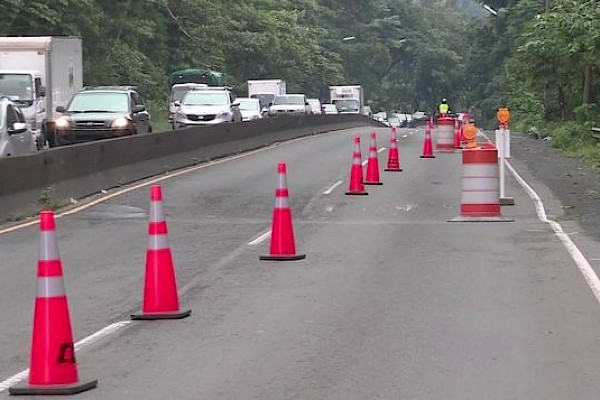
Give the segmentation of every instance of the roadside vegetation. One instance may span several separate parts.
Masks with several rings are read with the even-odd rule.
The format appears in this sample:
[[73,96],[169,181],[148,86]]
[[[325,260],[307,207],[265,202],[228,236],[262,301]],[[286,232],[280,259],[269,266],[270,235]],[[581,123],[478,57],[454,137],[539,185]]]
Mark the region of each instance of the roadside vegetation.
[[202,65],[223,72],[227,83],[240,95],[245,95],[247,79],[280,78],[288,81],[288,92],[301,92],[327,100],[327,85],[362,83],[373,111],[388,110],[433,112],[442,97],[448,98],[454,111],[470,111],[482,128],[494,128],[497,107],[508,106],[512,113],[511,129],[543,138],[551,137],[552,144],[598,167],[600,144],[590,136],[590,127],[600,125],[600,108],[596,101],[600,87],[600,2],[593,0],[486,0],[493,13],[483,10],[483,2],[456,0],[138,0],[1,0],[0,5],[0,35],[75,35],[84,38],[84,84],[135,84],[146,97],[157,128],[166,128],[167,75],[174,70]]

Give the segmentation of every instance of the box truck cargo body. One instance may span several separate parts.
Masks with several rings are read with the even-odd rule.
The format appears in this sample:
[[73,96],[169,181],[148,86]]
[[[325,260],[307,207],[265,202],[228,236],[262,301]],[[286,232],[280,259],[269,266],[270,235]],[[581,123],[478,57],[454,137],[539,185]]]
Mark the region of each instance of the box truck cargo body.
[[17,103],[22,110],[32,131],[35,135],[40,146],[47,140],[47,136],[51,135],[54,122],[57,116],[55,110],[57,106],[66,106],[74,93],[82,89],[83,83],[82,60],[82,42],[80,38],[72,37],[0,37],[0,96],[5,96]]
[[268,80],[248,80],[248,97],[259,99],[261,110],[263,110],[269,107],[276,95],[282,95],[287,94],[286,81],[279,79],[272,79]]
[[364,105],[364,96],[362,87],[359,85],[344,85],[340,86],[329,86],[331,103],[336,105],[339,113],[349,113],[358,114],[362,113]]

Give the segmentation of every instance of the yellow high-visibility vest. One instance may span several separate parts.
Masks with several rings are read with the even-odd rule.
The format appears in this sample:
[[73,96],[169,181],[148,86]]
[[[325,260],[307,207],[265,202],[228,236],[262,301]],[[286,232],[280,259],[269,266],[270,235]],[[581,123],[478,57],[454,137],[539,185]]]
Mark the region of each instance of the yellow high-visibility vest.
[[449,108],[448,104],[444,103],[441,103],[439,106],[439,110],[440,114],[444,114],[448,113]]

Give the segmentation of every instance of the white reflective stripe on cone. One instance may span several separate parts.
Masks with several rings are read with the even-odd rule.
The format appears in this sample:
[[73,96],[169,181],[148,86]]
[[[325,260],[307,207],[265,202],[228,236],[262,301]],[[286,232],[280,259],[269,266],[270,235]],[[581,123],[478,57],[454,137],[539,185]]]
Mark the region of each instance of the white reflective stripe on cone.
[[372,158],[377,158],[377,152],[375,150],[371,150],[369,154],[369,157]]
[[149,236],[148,243],[148,247],[146,247],[150,250],[155,250],[168,249],[168,240],[167,235],[161,234],[150,234]]
[[57,244],[55,236],[55,231],[40,231],[40,236],[38,248],[38,260],[43,261],[57,260],[60,258]]
[[498,168],[496,164],[462,164],[462,177],[491,177],[498,178]]
[[362,165],[360,157],[354,157],[353,159],[353,163],[351,164],[355,165],[359,165],[363,166]]
[[499,204],[499,191],[485,191],[467,192],[463,191],[461,195],[461,204]]
[[150,204],[149,222],[164,222],[165,220],[163,205],[162,201],[151,201]]
[[286,189],[287,187],[287,185],[286,174],[282,173],[279,173],[277,179],[277,189]]
[[37,277],[36,298],[46,298],[66,296],[66,293],[62,276],[55,276],[51,277]]
[[499,190],[498,185],[498,179],[495,177],[463,177],[461,181],[461,189],[464,191],[484,191]]
[[280,208],[278,209],[285,208],[289,208],[289,202],[287,197],[279,196],[277,196],[276,199],[275,204],[275,208]]

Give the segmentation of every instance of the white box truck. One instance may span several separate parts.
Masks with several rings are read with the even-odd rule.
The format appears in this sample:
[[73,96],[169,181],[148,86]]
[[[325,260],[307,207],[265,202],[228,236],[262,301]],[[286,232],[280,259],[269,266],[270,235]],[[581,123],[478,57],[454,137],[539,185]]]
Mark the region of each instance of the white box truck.
[[286,81],[279,79],[272,79],[268,80],[248,80],[248,97],[253,98],[258,98],[262,112],[266,112],[266,110],[272,102],[276,95],[280,95],[287,94]]
[[339,113],[345,113],[360,114],[363,112],[364,102],[364,96],[362,87],[359,85],[341,85],[339,86],[331,86],[329,87],[331,103],[335,105]]
[[5,96],[18,104],[23,112],[40,148],[47,142],[50,146],[54,146],[53,135],[53,125],[57,115],[55,110],[57,106],[66,106],[74,93],[82,89],[83,85],[82,58],[82,42],[80,38],[74,37],[0,37],[0,96]]

